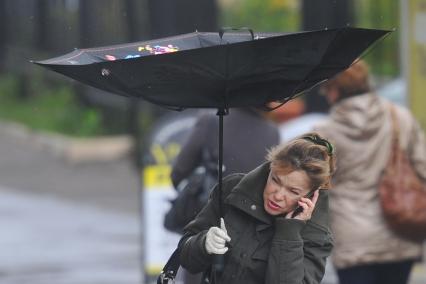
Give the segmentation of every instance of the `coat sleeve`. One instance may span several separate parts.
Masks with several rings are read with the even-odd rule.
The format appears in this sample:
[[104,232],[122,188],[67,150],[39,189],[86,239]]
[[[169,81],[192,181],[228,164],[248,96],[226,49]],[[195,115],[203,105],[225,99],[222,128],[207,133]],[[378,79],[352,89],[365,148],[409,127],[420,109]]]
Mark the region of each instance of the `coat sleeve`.
[[211,227],[220,225],[220,219],[225,212],[221,212],[220,205],[234,186],[238,183],[242,176],[241,174],[233,174],[223,179],[222,191],[224,191],[220,197],[218,185],[216,185],[213,189],[208,202],[193,221],[188,224],[184,229],[184,235],[179,242],[179,246],[181,251],[180,256],[181,265],[192,273],[197,273],[205,271],[212,263],[213,258],[205,251],[205,240],[207,231]]
[[195,219],[188,224],[184,229],[184,235],[179,242],[179,246],[181,250],[180,258],[181,264],[183,267],[193,273],[198,273],[206,270],[212,262],[212,256],[208,254],[205,249],[205,240],[207,231],[211,227],[219,225],[220,217],[219,190],[217,184],[214,188],[206,205],[200,212]]
[[[326,259],[331,253],[333,242],[331,234],[327,227],[317,224],[317,220],[324,221],[322,217],[313,216],[311,220],[306,223],[299,220],[281,218],[277,218],[275,222],[275,234],[273,238],[268,263],[266,279],[266,284],[317,284],[321,282],[325,272]],[[328,211],[321,210],[316,210],[317,214],[328,214]],[[327,206],[329,202],[325,202]]]

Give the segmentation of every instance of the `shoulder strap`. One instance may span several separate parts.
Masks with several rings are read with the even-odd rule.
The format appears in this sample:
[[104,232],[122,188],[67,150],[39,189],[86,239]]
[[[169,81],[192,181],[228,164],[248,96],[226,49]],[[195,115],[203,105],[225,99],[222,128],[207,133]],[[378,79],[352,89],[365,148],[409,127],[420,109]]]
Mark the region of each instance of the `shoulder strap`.
[[180,265],[180,247],[178,246],[173,253],[167,262],[157,279],[157,284],[168,284],[170,280],[170,283],[173,283]]
[[392,137],[391,154],[391,158],[394,163],[396,160],[396,153],[400,146],[400,129],[396,112],[395,106],[389,103],[389,107],[391,116],[392,130]]
[[392,123],[392,134],[393,142],[399,144],[400,130],[400,129],[396,112],[395,106],[389,104]]

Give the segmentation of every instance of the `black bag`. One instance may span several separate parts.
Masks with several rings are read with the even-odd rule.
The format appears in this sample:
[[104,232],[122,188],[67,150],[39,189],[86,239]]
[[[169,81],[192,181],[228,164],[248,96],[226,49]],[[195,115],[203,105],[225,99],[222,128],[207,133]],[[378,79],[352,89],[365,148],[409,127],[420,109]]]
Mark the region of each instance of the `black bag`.
[[[181,248],[177,247],[171,256],[161,272],[157,279],[157,284],[170,284],[175,283],[175,279],[177,274],[177,272],[180,267],[180,259],[179,261],[180,253],[180,249]],[[216,283],[215,275],[211,273],[215,272],[210,267],[203,273],[200,284],[212,284]]]
[[[180,251],[181,247],[179,245],[172,254],[163,268],[160,274],[157,279],[157,284],[170,284],[175,283],[176,276],[181,264],[180,261]],[[201,280],[201,284],[215,284],[222,271],[220,267],[219,270],[216,264],[219,262],[215,260],[215,262],[204,271]],[[227,211],[227,207],[220,208],[220,216],[224,216]],[[215,255],[216,260],[218,256],[222,263],[221,265],[223,269],[223,256]],[[221,202],[223,203],[227,196],[222,196]]]
[[216,161],[213,161],[207,150],[204,150],[202,157],[202,166],[196,168],[190,177],[180,183],[177,197],[171,201],[171,207],[164,217],[164,227],[168,230],[177,233],[182,234],[185,226],[196,217],[196,216],[206,204],[210,195],[210,193],[213,187],[217,182],[217,165]]
[[183,233],[183,229],[189,222],[193,220],[196,216],[206,204],[211,190],[216,182],[216,176],[203,167],[199,167],[185,182],[185,184],[175,199],[171,201],[172,204],[170,209],[166,214],[164,220],[164,226],[167,230],[181,234]]

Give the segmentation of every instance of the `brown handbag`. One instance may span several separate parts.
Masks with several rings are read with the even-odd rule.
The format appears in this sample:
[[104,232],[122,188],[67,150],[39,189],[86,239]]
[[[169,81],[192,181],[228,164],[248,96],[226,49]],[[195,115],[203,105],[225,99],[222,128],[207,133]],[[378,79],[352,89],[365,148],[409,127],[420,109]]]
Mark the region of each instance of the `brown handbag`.
[[401,149],[399,140],[400,130],[397,119],[395,107],[391,106],[392,128],[393,128],[391,152],[389,160],[379,184],[379,192],[382,209],[385,219],[389,227],[396,235],[409,240],[417,242],[421,242],[426,239],[426,184],[421,180],[416,172],[413,168],[409,159],[405,151]]

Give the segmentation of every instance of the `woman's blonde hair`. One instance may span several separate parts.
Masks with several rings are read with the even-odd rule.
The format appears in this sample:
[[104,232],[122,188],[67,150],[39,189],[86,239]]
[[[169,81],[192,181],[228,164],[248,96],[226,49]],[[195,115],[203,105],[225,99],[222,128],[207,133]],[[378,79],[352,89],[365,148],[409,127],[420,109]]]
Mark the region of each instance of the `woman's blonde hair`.
[[307,133],[284,144],[274,147],[268,152],[267,159],[270,163],[271,168],[275,169],[279,172],[287,173],[298,170],[302,170],[305,171],[309,178],[311,183],[311,191],[319,188],[324,189],[331,189],[331,177],[335,170],[335,158],[333,145],[327,140],[316,133]]

